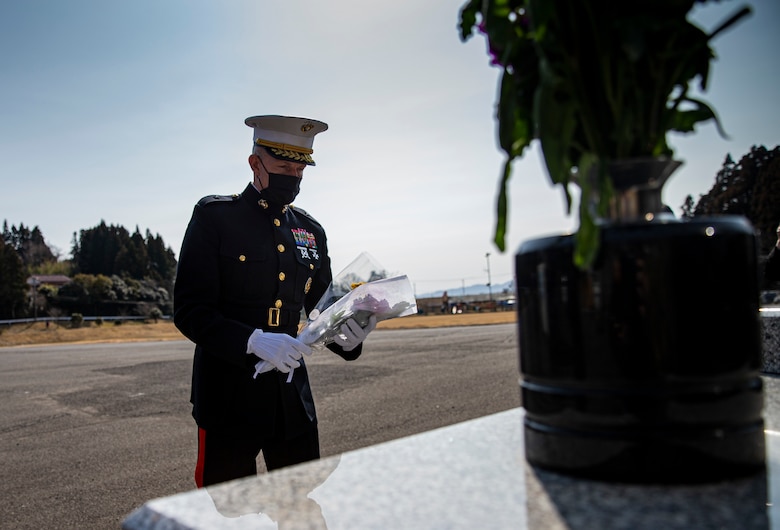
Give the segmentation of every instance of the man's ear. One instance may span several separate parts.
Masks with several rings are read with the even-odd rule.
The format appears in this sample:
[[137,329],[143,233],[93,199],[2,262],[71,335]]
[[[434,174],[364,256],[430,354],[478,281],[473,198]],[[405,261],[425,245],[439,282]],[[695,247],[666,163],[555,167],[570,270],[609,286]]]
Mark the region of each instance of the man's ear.
[[256,173],[261,170],[259,169],[261,168],[259,156],[253,153],[248,158],[248,162],[250,167],[254,173]]

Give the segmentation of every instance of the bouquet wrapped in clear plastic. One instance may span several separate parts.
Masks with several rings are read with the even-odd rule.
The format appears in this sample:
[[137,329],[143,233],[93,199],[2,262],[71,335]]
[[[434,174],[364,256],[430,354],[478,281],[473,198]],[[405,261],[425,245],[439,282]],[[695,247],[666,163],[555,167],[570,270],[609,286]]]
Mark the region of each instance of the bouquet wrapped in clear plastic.
[[340,334],[340,328],[349,319],[353,317],[361,327],[365,327],[372,315],[376,316],[377,322],[393,318],[411,315],[417,312],[416,301],[412,284],[405,274],[387,278],[387,273],[379,267],[370,255],[363,253],[335,277],[327,290],[313,310],[297,338],[313,348],[321,348],[333,341],[333,337]]

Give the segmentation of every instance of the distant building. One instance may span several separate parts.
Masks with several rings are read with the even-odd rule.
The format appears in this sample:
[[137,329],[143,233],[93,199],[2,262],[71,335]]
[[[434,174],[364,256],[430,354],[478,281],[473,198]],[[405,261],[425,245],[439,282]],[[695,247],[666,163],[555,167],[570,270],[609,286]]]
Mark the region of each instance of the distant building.
[[[515,296],[514,292],[502,292],[500,293],[494,293],[491,300],[487,293],[459,296],[448,296],[448,304],[450,308],[456,307],[456,312],[503,311],[514,310],[515,306]],[[427,314],[440,313],[442,301],[440,297],[418,297],[416,300],[419,314]]]
[[72,281],[68,276],[62,275],[31,275],[26,282],[29,286],[51,285],[56,287],[60,287]]

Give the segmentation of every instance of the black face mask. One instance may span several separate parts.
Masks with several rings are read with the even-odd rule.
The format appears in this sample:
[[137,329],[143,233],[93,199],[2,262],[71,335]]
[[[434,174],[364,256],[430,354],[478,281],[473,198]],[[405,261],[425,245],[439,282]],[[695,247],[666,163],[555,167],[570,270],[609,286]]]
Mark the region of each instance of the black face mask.
[[270,203],[285,205],[290,204],[298,194],[300,190],[300,183],[301,179],[295,176],[285,175],[274,173],[269,173],[269,183],[267,187],[262,190],[262,194],[266,200]]

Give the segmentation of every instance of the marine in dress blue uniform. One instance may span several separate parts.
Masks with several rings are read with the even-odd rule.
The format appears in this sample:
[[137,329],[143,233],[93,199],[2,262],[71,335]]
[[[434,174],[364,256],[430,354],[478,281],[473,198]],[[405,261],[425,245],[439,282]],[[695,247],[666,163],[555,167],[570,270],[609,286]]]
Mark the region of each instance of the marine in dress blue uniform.
[[[324,228],[310,215],[285,201],[296,194],[303,166],[315,164],[311,157],[314,135],[327,129],[327,125],[315,120],[277,116],[256,116],[245,121],[254,131],[254,148],[249,160],[255,179],[239,194],[229,196],[213,195],[202,198],[195,207],[182,244],[174,291],[174,324],[195,344],[191,398],[199,435],[196,483],[200,487],[257,473],[255,459],[261,450],[268,470],[319,458],[317,418],[305,363],[299,352],[309,349],[296,341],[276,334],[296,337],[302,312],[312,310],[333,279]],[[288,364],[274,370],[264,359],[264,346],[283,337],[289,344],[282,345]],[[332,344],[327,347],[349,361],[361,356],[363,335],[354,339],[348,347]],[[280,175],[267,168],[269,161],[294,169],[299,175]],[[268,371],[258,373],[260,364]]]

